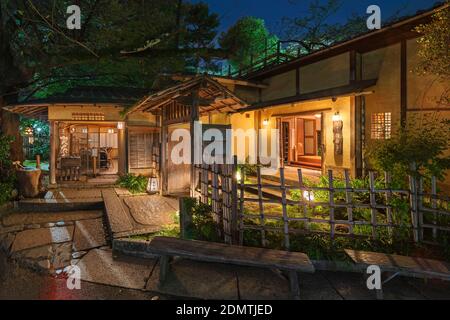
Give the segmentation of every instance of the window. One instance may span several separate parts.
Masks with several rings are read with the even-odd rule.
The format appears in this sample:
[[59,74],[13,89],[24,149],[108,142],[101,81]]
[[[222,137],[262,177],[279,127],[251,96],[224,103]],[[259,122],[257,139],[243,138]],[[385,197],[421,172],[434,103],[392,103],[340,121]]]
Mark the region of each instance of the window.
[[379,140],[390,139],[391,137],[392,122],[392,118],[391,113],[374,113],[373,115],[372,113],[371,132],[371,138]]
[[152,155],[153,143],[153,138],[154,138],[152,133],[137,133],[131,132],[129,135],[129,164],[131,169],[148,169],[153,167],[153,159]]
[[104,113],[72,113],[72,120],[81,121],[103,121],[105,120],[105,116]]

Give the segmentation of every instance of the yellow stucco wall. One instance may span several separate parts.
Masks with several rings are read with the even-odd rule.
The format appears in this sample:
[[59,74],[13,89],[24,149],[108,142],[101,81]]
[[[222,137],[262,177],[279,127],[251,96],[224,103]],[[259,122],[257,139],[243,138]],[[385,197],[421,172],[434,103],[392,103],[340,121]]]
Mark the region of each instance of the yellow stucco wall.
[[295,95],[296,93],[296,70],[291,70],[291,71],[277,75],[265,80],[264,83],[269,85],[269,88],[262,90],[262,100],[267,101]]
[[55,106],[49,106],[48,110],[48,114],[49,120],[72,120],[72,113],[102,113],[105,117],[105,121],[124,121],[120,113],[124,109],[121,107],[104,105],[102,106],[73,106],[69,105],[67,106],[57,105]]
[[408,58],[407,62],[408,70],[407,82],[408,88],[408,93],[407,97],[408,105],[408,109],[417,109],[440,108],[445,107],[449,108],[450,106],[446,106],[442,103],[440,103],[442,94],[450,88],[450,83],[440,80],[437,76],[427,75],[420,75],[415,72],[415,69],[420,62],[419,58],[417,54],[418,46],[417,41],[414,39],[407,42],[407,48]]
[[302,94],[326,89],[346,85],[349,83],[349,75],[350,61],[349,52],[308,65],[300,68],[300,91]]
[[[378,74],[378,81],[377,85],[373,87],[374,93],[366,96],[366,138],[369,142],[371,138],[371,118],[373,113],[392,112],[392,122],[395,130],[400,125],[401,109],[401,68],[400,61],[401,48],[399,43],[370,53],[365,54],[362,56],[364,69],[371,76]],[[380,61],[380,56],[383,59]]]
[[[344,168],[351,170],[352,174],[355,174],[354,161],[354,152],[352,152],[352,146],[354,142],[354,110],[352,106],[352,97],[343,97],[338,99],[334,102],[330,99],[325,100],[291,104],[267,109],[261,111],[260,121],[255,121],[259,112],[252,112],[244,114],[237,114],[231,116],[232,129],[241,129],[245,130],[252,129],[258,129],[256,124],[260,123],[260,128],[270,129],[277,129],[277,118],[287,115],[298,113],[312,112],[311,114],[323,112],[324,120],[324,126],[322,130],[323,140],[325,145],[324,168],[324,172],[330,168],[338,172],[342,172]],[[344,122],[343,134],[344,142],[343,156],[337,156],[334,154],[333,133],[333,127],[332,116],[337,112],[339,112]],[[268,138],[269,153],[272,150],[271,137],[269,133]],[[262,125],[264,119],[270,120],[267,126]],[[233,141],[234,145],[233,149],[236,153],[235,145],[237,141]]]

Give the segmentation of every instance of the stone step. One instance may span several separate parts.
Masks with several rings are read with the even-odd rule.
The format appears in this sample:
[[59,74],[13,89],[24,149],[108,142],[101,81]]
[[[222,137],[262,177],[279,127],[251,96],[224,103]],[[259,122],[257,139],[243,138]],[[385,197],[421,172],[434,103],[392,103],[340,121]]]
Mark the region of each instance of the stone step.
[[22,200],[18,202],[18,209],[23,212],[65,212],[69,211],[92,210],[104,210],[103,198],[81,198],[79,199],[28,199]]

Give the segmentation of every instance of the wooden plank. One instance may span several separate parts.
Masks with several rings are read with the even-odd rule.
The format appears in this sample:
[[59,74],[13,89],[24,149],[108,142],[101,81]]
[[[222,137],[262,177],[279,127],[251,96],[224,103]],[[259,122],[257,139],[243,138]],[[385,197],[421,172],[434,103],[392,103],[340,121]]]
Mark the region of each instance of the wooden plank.
[[413,274],[418,274],[450,280],[450,264],[446,262],[435,260],[413,257],[409,257],[397,255],[391,255],[387,254],[352,250],[346,249],[345,252],[356,264],[369,265],[377,265],[381,267],[383,271],[402,271],[409,272]]
[[114,236],[114,232],[115,233],[131,231],[134,228],[128,216],[124,210],[121,202],[119,198],[113,189],[106,189],[102,190],[102,194],[105,206],[107,216],[107,220],[111,231]]
[[407,61],[407,44],[406,40],[402,40],[401,43],[401,104],[401,125],[404,126],[406,125],[407,117],[407,77],[409,70],[408,72]]
[[245,247],[208,242],[188,240],[164,237],[155,237],[149,245],[148,251],[155,254],[164,255],[176,256],[199,261],[230,264],[246,266],[274,268],[301,272],[312,273],[315,271],[314,267],[307,255],[303,253],[272,250],[261,248]]

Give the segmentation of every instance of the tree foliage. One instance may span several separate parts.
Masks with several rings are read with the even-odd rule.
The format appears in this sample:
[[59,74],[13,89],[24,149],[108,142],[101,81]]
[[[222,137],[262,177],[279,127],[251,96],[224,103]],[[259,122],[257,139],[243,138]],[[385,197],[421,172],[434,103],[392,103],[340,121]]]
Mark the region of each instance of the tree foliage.
[[255,60],[262,57],[265,53],[266,45],[269,50],[268,54],[275,52],[278,39],[275,35],[270,34],[265,25],[265,20],[252,17],[246,17],[241,19],[226,32],[221,34],[219,41],[221,46],[228,54],[229,60],[232,66],[236,68],[250,64],[252,57],[252,55]]
[[[450,78],[450,8],[448,7],[437,12],[433,17],[431,23],[420,25],[414,29],[422,36],[418,40],[418,54],[420,61],[415,71],[420,75],[432,75],[437,76],[439,81],[448,82]],[[439,102],[448,105],[450,104],[450,93],[448,88],[442,95]]]
[[[284,39],[296,41],[302,54],[309,54],[315,51],[325,48],[367,32],[368,32],[366,22],[367,16],[353,13],[350,16],[344,23],[330,23],[330,19],[338,13],[342,6],[343,0],[314,0],[310,2],[307,13],[302,13],[301,16],[293,18],[284,18],[282,22],[282,35]],[[388,24],[397,19],[401,13],[402,7],[390,17],[383,20],[384,24]],[[300,0],[289,0],[293,5],[297,4]]]
[[435,176],[442,181],[445,177],[445,171],[450,169],[450,157],[447,152],[450,147],[450,120],[446,119],[439,119],[438,114],[428,114],[423,117],[411,116],[405,126],[400,128],[398,132],[391,139],[375,141],[368,147],[367,154],[369,161],[374,168],[382,171],[391,172],[395,181],[400,182],[404,182],[408,174],[419,175],[423,176],[428,179]]
[[192,61],[193,56],[198,61],[211,54],[206,49],[210,48],[212,40],[215,36],[219,17],[210,13],[206,4],[183,3],[178,0],[127,1],[117,0],[78,0],[82,15],[82,30],[68,30],[66,26],[67,8],[74,1],[64,0],[41,1],[19,0],[9,0],[0,2],[0,28],[1,52],[0,71],[0,95],[25,88],[29,90],[29,95],[36,94],[42,96],[79,84],[120,85],[151,87],[155,78],[160,73],[183,71]]

